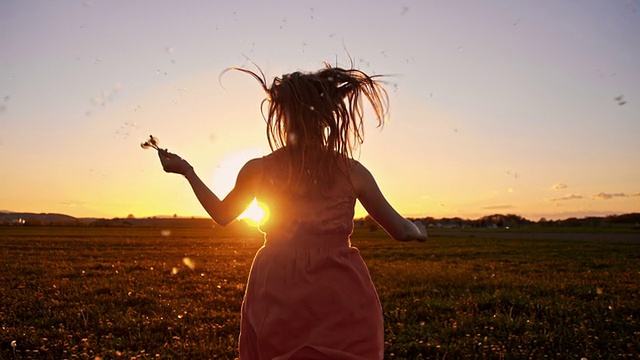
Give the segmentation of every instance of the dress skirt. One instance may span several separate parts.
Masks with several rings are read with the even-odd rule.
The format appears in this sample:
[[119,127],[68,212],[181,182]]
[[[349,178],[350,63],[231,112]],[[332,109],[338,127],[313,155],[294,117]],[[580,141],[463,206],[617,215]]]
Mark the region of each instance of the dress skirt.
[[254,257],[241,310],[242,317],[239,342],[240,360],[331,359],[368,360],[383,359],[384,341],[382,308],[368,270],[358,250],[348,245],[320,247],[297,247],[265,244]]

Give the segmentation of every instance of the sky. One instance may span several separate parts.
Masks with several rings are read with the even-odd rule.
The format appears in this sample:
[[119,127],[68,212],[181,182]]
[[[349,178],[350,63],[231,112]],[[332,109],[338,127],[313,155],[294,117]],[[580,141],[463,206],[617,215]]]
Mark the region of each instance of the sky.
[[[186,158],[217,195],[227,195],[244,160],[269,154],[260,104],[265,96],[255,79],[233,71],[219,77],[226,68],[260,66],[269,80],[288,72],[318,70],[325,61],[344,67],[353,65],[371,75],[384,75],[391,107],[383,129],[375,128],[375,118],[365,113],[365,141],[355,157],[371,171],[387,199],[403,215],[413,217],[459,217],[473,219],[496,213],[520,215],[531,220],[610,215],[640,211],[640,7],[639,1],[512,1],[342,0],[308,1],[30,0],[1,0],[0,11],[0,211],[63,213],[78,217],[206,216],[183,177],[163,173],[154,150],[143,150],[139,145],[152,134],[160,139],[160,145]],[[358,205],[356,217],[367,213]]]

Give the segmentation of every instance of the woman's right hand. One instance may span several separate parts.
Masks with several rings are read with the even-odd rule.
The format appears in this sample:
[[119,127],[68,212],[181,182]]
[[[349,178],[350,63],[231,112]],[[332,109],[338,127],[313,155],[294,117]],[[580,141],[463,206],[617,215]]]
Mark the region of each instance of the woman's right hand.
[[416,239],[419,242],[425,242],[428,236],[426,231],[426,227],[422,221],[417,220],[413,222],[419,232],[419,234]]
[[190,172],[193,171],[193,167],[185,160],[176,154],[171,153],[164,149],[158,149],[158,154],[164,171],[170,173],[174,173],[178,174],[185,175]]

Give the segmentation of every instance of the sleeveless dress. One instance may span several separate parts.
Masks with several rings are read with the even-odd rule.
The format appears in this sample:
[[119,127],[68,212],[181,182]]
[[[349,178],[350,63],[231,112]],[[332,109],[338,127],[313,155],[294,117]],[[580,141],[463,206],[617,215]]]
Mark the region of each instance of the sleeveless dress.
[[241,360],[329,359],[368,360],[382,359],[384,342],[382,308],[368,270],[358,250],[350,244],[356,196],[347,168],[337,172],[338,179],[328,193],[301,197],[293,196],[286,185],[287,168],[278,151],[264,157],[264,174],[257,200],[269,207],[270,217],[261,229],[265,234],[265,242],[256,254],[252,265],[242,306],[239,346]]

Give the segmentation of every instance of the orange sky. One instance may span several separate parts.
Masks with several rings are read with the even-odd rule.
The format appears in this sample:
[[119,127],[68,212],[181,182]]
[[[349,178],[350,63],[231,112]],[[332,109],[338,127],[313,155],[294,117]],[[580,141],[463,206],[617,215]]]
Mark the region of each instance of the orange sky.
[[[529,3],[516,5],[499,1],[442,3],[411,1],[399,5],[388,1],[366,9],[354,2],[291,3],[275,1],[267,8],[258,5],[196,1],[190,6],[160,0],[151,8],[143,3],[71,2],[65,3],[8,1],[0,4],[0,70],[0,210],[64,213],[79,217],[140,217],[169,214],[206,216],[183,178],[162,173],[154,153],[139,146],[151,133],[161,139],[161,145],[186,157],[217,193],[226,194],[244,160],[269,153],[259,106],[263,96],[257,83],[245,74],[229,73],[219,83],[219,75],[228,66],[250,66],[247,58],[260,65],[269,78],[297,70],[316,70],[326,60],[348,65],[347,50],[358,67],[371,74],[387,74],[392,112],[382,132],[367,122],[365,143],[357,157],[372,172],[391,203],[404,215],[475,218],[495,213],[515,213],[533,220],[640,212],[640,121],[640,69],[636,61],[640,56],[640,20],[636,2]],[[357,216],[366,215],[359,206]]]

